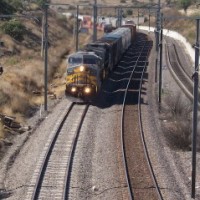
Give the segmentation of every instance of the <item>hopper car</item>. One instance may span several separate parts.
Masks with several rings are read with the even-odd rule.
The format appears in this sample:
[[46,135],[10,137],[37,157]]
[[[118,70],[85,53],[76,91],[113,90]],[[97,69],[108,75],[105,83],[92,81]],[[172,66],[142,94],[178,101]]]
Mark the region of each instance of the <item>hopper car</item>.
[[101,88],[102,83],[109,73],[114,70],[115,66],[117,65],[124,53],[130,46],[134,42],[136,34],[136,26],[132,24],[128,25],[124,25],[105,35],[94,42],[89,43],[80,51],[70,54],[67,59],[66,78],[66,87],[65,92],[66,96],[69,96],[83,98],[92,97],[98,93]]

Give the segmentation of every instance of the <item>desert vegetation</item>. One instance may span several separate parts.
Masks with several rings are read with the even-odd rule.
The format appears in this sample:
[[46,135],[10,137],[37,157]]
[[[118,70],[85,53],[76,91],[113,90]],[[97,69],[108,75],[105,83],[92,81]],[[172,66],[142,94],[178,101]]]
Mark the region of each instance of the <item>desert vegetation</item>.
[[164,102],[161,113],[161,116],[163,128],[164,133],[171,147],[177,149],[189,150],[191,147],[191,143],[192,123],[192,105],[190,101],[185,99],[181,94],[182,93],[168,93],[170,94],[165,94]]
[[[31,0],[27,1],[15,0],[2,0],[0,3],[0,14],[11,15],[15,15],[16,17],[2,18],[0,20],[0,63],[3,67],[4,71],[0,78],[0,113],[10,116],[14,116],[20,122],[24,122],[38,110],[44,102],[44,60],[42,46],[42,37],[43,31],[42,27],[43,11],[42,10],[45,0]],[[75,23],[74,19],[67,19],[57,13],[52,9],[50,9],[48,15],[48,94],[53,94],[53,97],[59,98],[64,94],[65,56],[69,53],[74,50],[75,46],[74,40],[73,29]],[[186,20],[179,21],[175,20],[171,21],[166,19],[164,23],[164,28],[172,29],[180,32],[193,44],[195,40],[195,20],[188,21]],[[168,8],[162,10],[165,16],[177,15],[185,17],[186,13],[181,14],[177,9]],[[80,35],[80,40],[79,38],[80,47],[91,38],[91,34],[87,35]],[[112,11],[108,8],[99,10],[99,13],[106,15],[116,14],[115,10]],[[135,11],[128,8],[125,12],[124,10],[125,15],[136,15]],[[91,9],[83,7],[80,13],[92,14]],[[0,122],[0,138],[3,138],[6,134]],[[18,17],[20,14],[27,14],[32,17],[28,18]],[[135,5],[141,5],[141,2],[135,0],[131,2]],[[152,16],[151,26],[155,25],[155,17]],[[110,4],[110,1],[103,1],[104,5],[106,3]],[[119,3],[121,2],[116,0],[112,3]],[[129,1],[124,1],[125,6]],[[148,20],[148,12],[146,16]],[[155,3],[153,0],[150,3]]]
[[200,14],[196,12],[191,13],[190,18],[186,19],[183,18],[188,16],[184,13],[182,13],[175,9],[170,9],[168,8],[163,10],[164,17],[166,17],[163,24],[163,28],[176,31],[177,32],[178,32],[186,38],[191,45],[192,45],[195,43],[196,39],[196,22],[195,18]]
[[[1,13],[10,13],[15,14],[16,17],[5,18],[0,20],[0,63],[3,67],[3,73],[0,77],[0,113],[7,116],[15,117],[18,122],[25,123],[27,119],[34,115],[35,112],[43,105],[44,99],[44,54],[41,43],[43,31],[42,28],[42,18],[43,14],[40,6],[34,3],[34,11],[28,16],[35,16],[28,18],[18,17],[21,13],[15,12],[15,9],[12,4],[6,4],[7,1],[2,1],[10,11],[1,10]],[[73,37],[73,33],[74,19],[67,19],[50,9],[49,8],[48,19],[48,98],[58,98],[64,94],[65,70],[65,59],[69,52],[73,51],[75,47],[75,41]],[[0,139],[7,135],[3,128],[1,121],[0,126]],[[90,35],[84,36],[80,35],[80,45],[90,38]]]

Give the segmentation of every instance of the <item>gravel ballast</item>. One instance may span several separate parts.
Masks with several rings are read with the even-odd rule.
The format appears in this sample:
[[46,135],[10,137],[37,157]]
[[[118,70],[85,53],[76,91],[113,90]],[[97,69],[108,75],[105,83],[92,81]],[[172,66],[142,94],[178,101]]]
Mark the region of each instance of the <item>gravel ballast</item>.
[[[116,105],[101,107],[96,105],[90,107],[79,138],[78,145],[75,154],[75,159],[73,166],[75,169],[72,174],[74,178],[70,192],[70,199],[127,199],[127,190],[124,178],[124,174],[121,157],[120,136],[120,121],[121,105]],[[162,129],[163,120],[161,120],[157,104],[157,86],[154,81],[155,79],[155,47],[153,47],[148,68],[148,81],[144,86],[147,90],[147,95],[143,96],[144,100],[142,107],[142,119],[144,128],[144,132],[152,161],[153,167],[164,195],[164,199],[173,200],[191,199],[191,151],[185,151],[171,148]],[[34,131],[16,136],[13,141],[13,145],[8,150],[0,163],[0,199],[5,198],[9,200],[18,200],[25,199],[28,188],[33,187],[30,183],[38,159],[53,127],[56,121],[62,119],[63,111],[70,102],[64,98],[55,104],[49,107],[49,113],[42,116],[38,113],[29,124],[35,127]],[[180,90],[171,76],[164,62],[165,68],[163,71],[163,91],[176,92]],[[196,199],[200,199],[199,179],[200,169],[199,165],[197,164],[197,180]],[[200,159],[198,152],[197,157],[197,163],[199,163]],[[91,162],[86,163],[86,160]]]

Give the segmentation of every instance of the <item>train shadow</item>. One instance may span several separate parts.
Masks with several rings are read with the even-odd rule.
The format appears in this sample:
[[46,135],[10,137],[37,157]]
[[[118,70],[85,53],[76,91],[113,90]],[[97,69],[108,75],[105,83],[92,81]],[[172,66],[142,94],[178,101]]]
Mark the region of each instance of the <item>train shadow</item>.
[[[146,70],[148,66],[148,57],[153,45],[153,43],[146,34],[137,32],[135,43],[125,52],[120,61],[113,71],[109,75],[102,85],[101,89],[97,95],[91,99],[90,98],[90,103],[94,106],[102,108],[106,108],[110,107],[114,105],[121,105],[124,101],[124,97],[127,85],[129,81],[130,76],[133,70],[134,70],[133,76],[129,84],[129,89],[127,93],[126,104],[131,105],[138,104],[139,93],[141,76],[143,75],[142,84],[148,81],[148,74]],[[142,96],[147,94],[146,89],[142,86],[141,90]],[[144,103],[143,99],[140,99],[140,103]],[[143,74],[144,67],[145,70]]]
[[[152,41],[149,40],[147,35],[143,33],[137,33],[137,37],[136,41],[123,56],[122,58],[116,67],[115,70],[110,73],[108,77],[104,82],[99,93],[92,99],[91,104],[98,107],[102,108],[106,108],[110,107],[114,105],[119,105],[123,104],[124,100],[124,96],[131,72],[133,70],[135,71],[132,79],[129,85],[129,89],[127,93],[126,104],[130,105],[134,105],[138,104],[140,81],[143,69],[146,68],[143,74],[143,78],[142,83],[148,82],[148,74],[146,70],[148,66],[148,55],[151,50],[153,45]],[[146,89],[142,85],[141,92],[142,96],[147,93]],[[144,43],[147,43],[146,49],[142,50],[142,54],[140,54],[142,48]],[[140,102],[144,104],[144,102],[141,96]],[[138,58],[139,54],[141,56]],[[137,65],[135,64],[137,60]]]
[[[123,104],[126,87],[128,80],[124,79],[124,80],[114,82],[109,80],[109,77],[104,83],[100,92],[92,99],[91,104],[94,106],[102,108],[106,108],[110,107],[114,105],[121,105]],[[140,84],[140,82],[136,80],[132,80],[130,84],[129,90],[127,93],[126,104],[131,105],[138,104],[138,99]],[[143,86],[140,92],[144,95],[146,95],[146,90]],[[144,75],[145,79],[143,79],[143,83],[147,81],[148,77],[148,75],[146,72]],[[143,101],[141,98],[141,103],[143,103]]]

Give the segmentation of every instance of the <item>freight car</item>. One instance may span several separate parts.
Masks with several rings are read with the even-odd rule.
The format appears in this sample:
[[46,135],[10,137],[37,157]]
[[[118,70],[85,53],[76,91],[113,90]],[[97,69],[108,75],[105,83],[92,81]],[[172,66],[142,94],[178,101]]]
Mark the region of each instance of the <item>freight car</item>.
[[120,60],[125,51],[127,50],[134,41],[136,33],[136,25],[124,25],[105,35],[96,41],[88,44],[84,47],[82,51],[76,52],[68,56],[67,62],[66,79],[66,88],[65,92],[66,96],[70,96],[83,98],[92,97],[97,94],[101,87],[103,81],[109,73],[109,72],[113,71],[115,67]]

